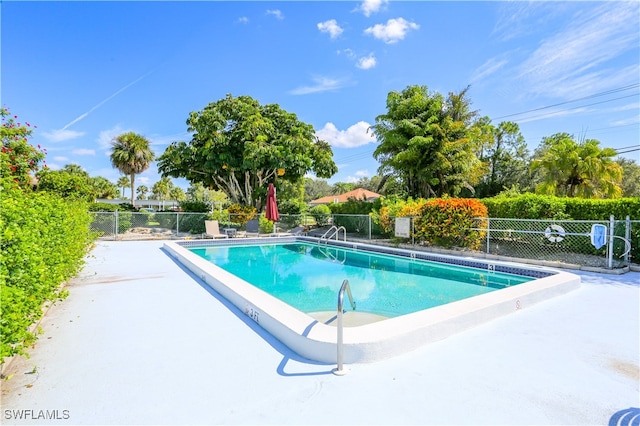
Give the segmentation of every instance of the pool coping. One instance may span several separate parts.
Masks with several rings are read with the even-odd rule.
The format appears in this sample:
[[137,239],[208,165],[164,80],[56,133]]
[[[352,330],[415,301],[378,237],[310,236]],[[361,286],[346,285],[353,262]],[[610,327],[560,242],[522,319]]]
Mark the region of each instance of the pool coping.
[[[536,280],[417,312],[369,324],[344,328],[344,363],[375,362],[396,356],[538,303],[569,292],[580,287],[580,277],[570,273],[549,268],[498,261],[484,261],[480,259],[421,252],[354,242],[323,241],[324,244],[398,255],[411,258],[437,261],[503,272],[527,271]],[[301,356],[311,360],[330,363],[335,362],[337,354],[337,336],[336,327],[322,323],[315,319],[189,251],[187,247],[282,242],[320,242],[315,237],[283,237],[210,240],[168,241],[163,244],[166,252],[272,335]]]

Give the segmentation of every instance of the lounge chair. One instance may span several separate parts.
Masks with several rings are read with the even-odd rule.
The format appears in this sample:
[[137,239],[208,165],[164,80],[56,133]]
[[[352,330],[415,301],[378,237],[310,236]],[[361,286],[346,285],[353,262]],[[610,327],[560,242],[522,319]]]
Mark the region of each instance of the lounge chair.
[[219,224],[217,220],[205,220],[205,227],[206,231],[204,235],[206,236],[204,237],[219,238],[228,238],[227,234],[220,233],[219,226]]
[[260,236],[259,229],[259,220],[257,219],[252,219],[247,222],[246,225],[245,237],[258,237]]
[[277,236],[295,236],[306,235],[305,228],[304,226],[299,226],[293,228],[286,232],[283,232],[277,233]]

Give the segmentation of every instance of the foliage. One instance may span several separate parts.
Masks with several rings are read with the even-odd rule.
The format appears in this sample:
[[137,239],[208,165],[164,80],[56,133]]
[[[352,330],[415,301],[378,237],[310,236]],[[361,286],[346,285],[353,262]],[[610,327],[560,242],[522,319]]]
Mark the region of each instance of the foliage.
[[57,194],[66,199],[73,200],[83,200],[91,203],[95,198],[95,192],[88,175],[84,176],[80,174],[74,174],[64,170],[53,171],[48,169],[44,169],[38,173],[38,181],[37,190],[44,191]]
[[247,206],[242,206],[238,204],[233,204],[227,208],[232,222],[240,223],[241,225],[245,225],[249,220],[253,219],[256,213],[255,207]]
[[331,211],[328,206],[324,205],[318,205],[309,210],[309,214],[313,217],[316,222],[317,226],[321,227],[328,225],[331,215]]
[[333,214],[349,214],[368,215],[371,211],[379,209],[381,205],[380,199],[372,201],[359,200],[354,198],[349,198],[346,202],[342,203],[332,203],[328,205],[328,206]]
[[510,218],[533,219],[567,219],[566,208],[566,198],[562,198],[551,196],[547,196],[532,194],[523,194],[515,198],[503,196],[482,199],[488,210],[489,217],[494,218]]
[[306,212],[308,208],[307,204],[303,201],[299,199],[286,199],[282,200],[278,199],[278,207],[279,213],[286,215],[300,215]]
[[304,178],[304,201],[311,201],[332,194],[332,188],[326,180],[320,179]]
[[264,216],[260,216],[259,219],[259,232],[265,234],[269,234],[273,232],[274,226],[273,228],[274,222],[268,219]]
[[415,219],[415,238],[419,241],[444,247],[466,247],[474,250],[479,248],[485,233],[481,231],[477,231],[469,228],[480,228],[477,218],[486,218],[488,213],[483,203],[475,199],[452,199],[432,199],[426,202],[420,209],[420,216]]
[[426,200],[421,198],[416,200],[410,198],[406,200],[393,197],[381,199],[380,204],[381,206],[377,212],[371,215],[373,222],[381,226],[383,232],[388,235],[392,234],[394,230],[394,221],[395,217],[414,217],[419,215],[422,207],[426,202]]
[[118,197],[119,195],[118,187],[107,179],[103,177],[100,176],[96,177],[89,178],[89,183],[93,189],[94,194],[95,198],[114,199]]
[[529,183],[528,163],[529,155],[524,138],[520,132],[518,124],[511,122],[502,122],[497,126],[491,125],[488,117],[484,117],[474,128],[478,132],[476,136],[481,143],[481,151],[479,158],[483,165],[486,173],[482,178],[479,184],[475,187],[476,191],[475,195],[480,198],[493,196],[499,193],[504,189],[515,185],[526,187]]
[[438,93],[429,93],[426,86],[410,86],[401,92],[393,91],[387,95],[387,113],[376,117],[376,124],[371,127],[380,143],[374,152],[374,156],[381,164],[380,173],[397,176],[401,178],[411,197],[423,197],[447,195],[457,195],[464,187],[472,189],[472,185],[476,183],[480,168],[480,163],[475,155],[470,130],[477,113],[470,110],[470,102],[466,97],[469,87],[456,94],[450,92],[447,98]]
[[633,160],[622,158],[618,158],[616,161],[623,171],[622,190],[622,197],[640,197],[640,166]]
[[35,148],[27,142],[32,133],[31,125],[27,121],[23,124],[16,121],[18,116],[11,117],[8,109],[1,107],[0,112],[2,123],[0,127],[0,138],[2,141],[2,147],[0,150],[0,177],[3,186],[5,185],[16,186],[25,190],[30,189],[34,183],[34,175],[39,169],[40,163],[44,163],[46,151],[39,146]]
[[59,298],[61,284],[76,274],[82,264],[82,260],[91,241],[89,226],[91,219],[84,202],[76,202],[66,201],[55,195],[44,192],[28,193],[19,189],[5,187],[0,194],[0,247],[2,255],[0,259],[0,280],[3,284],[0,290],[1,306],[2,310],[0,324],[0,359],[15,354],[24,354],[26,348],[35,341],[36,335],[28,329],[42,314],[42,304]]
[[187,212],[211,212],[211,204],[207,202],[203,201],[197,201],[193,200],[191,201],[182,201],[178,204],[182,211]]
[[[258,208],[266,196],[267,184],[275,179],[296,182],[311,170],[318,176],[328,178],[337,171],[329,144],[316,138],[313,127],[298,120],[296,115],[285,111],[275,104],[261,105],[249,96],[234,97],[228,95],[224,98],[209,104],[201,111],[191,112],[187,122],[189,132],[193,134],[190,142],[173,142],[158,160],[159,171],[166,176],[183,177],[192,182],[201,182],[204,186],[225,192],[233,203],[249,205]],[[280,176],[277,170],[281,170],[285,173]]]
[[141,173],[147,169],[154,158],[154,154],[150,147],[150,142],[144,137],[133,132],[129,132],[116,136],[112,142],[113,151],[110,156],[113,167],[118,169],[122,173],[129,176],[131,181],[131,204],[135,206],[135,175]]
[[613,198],[618,197],[623,193],[620,187],[622,176],[622,167],[614,161],[613,157],[618,154],[611,148],[600,148],[599,141],[591,138],[578,143],[569,135],[565,133],[559,133],[550,137],[543,139],[542,149],[531,164],[531,169],[540,171],[542,181],[536,187],[536,192],[540,194],[588,198]]

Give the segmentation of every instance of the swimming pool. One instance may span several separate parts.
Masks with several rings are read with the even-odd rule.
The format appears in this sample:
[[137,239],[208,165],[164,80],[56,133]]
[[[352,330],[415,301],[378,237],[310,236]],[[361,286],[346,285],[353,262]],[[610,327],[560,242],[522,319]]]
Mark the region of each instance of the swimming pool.
[[531,277],[437,262],[330,246],[307,242],[254,244],[190,248],[192,252],[298,309],[316,318],[323,317],[323,312],[336,313],[336,296],[344,279],[348,279],[357,307],[357,314],[368,313],[368,318],[391,318],[453,302],[533,280]]
[[[480,324],[527,307],[533,304],[568,292],[580,287],[580,277],[570,273],[526,265],[451,256],[358,243],[333,241],[319,245],[317,239],[309,237],[269,238],[166,242],[163,246],[167,252],[250,318],[299,355],[312,360],[330,363],[336,360],[336,328],[329,323],[336,312],[337,289],[333,296],[333,303],[324,318],[318,311],[307,313],[269,294],[237,275],[194,253],[189,249],[207,250],[221,263],[229,259],[234,247],[250,245],[261,257],[256,257],[256,264],[264,264],[265,255],[276,267],[287,264],[282,259],[266,255],[275,246],[316,247],[334,250],[348,248],[346,253],[391,254],[400,268],[419,263],[413,259],[437,262],[448,267],[455,265],[475,269],[487,284],[487,290],[492,278],[504,274],[509,279],[520,280],[524,277],[534,278],[530,281],[507,285],[495,291],[484,291],[475,296],[404,314],[372,310],[373,320],[356,321],[359,325],[344,328],[344,361],[348,363],[377,361],[398,355]],[[311,267],[304,268],[316,274],[322,274],[332,263],[344,265],[343,260],[335,256],[334,262],[326,261],[314,272]],[[362,296],[354,291],[357,307],[357,311],[348,311],[345,315],[363,315]],[[322,278],[322,283],[340,287],[343,277]],[[255,269],[252,265],[243,269]]]

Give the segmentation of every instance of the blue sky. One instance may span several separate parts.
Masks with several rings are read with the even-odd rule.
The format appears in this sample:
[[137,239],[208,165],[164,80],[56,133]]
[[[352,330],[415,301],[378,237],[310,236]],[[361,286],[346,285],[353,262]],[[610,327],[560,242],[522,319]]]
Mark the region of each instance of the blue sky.
[[[1,2],[1,103],[22,120],[37,126],[31,142],[47,149],[47,163],[53,170],[75,162],[93,176],[103,176],[115,182],[120,175],[109,162],[112,137],[129,130],[148,137],[157,156],[173,141],[190,139],[185,122],[190,111],[197,111],[229,94],[251,96],[263,104],[274,103],[315,127],[317,134],[332,145],[339,171],[329,182],[348,181],[375,175],[379,164],[372,157],[377,142],[366,130],[385,109],[386,94],[419,84],[439,93],[457,92],[469,85],[472,107],[498,123],[506,119],[517,122],[532,151],[544,137],[561,131],[602,141],[600,145],[625,151],[640,144],[640,2],[403,2],[374,0],[362,2],[263,1],[161,2],[30,2],[8,1]],[[150,186],[159,179],[155,163],[135,181]],[[640,162],[640,150],[622,155]],[[186,181],[174,181],[186,188]]]

